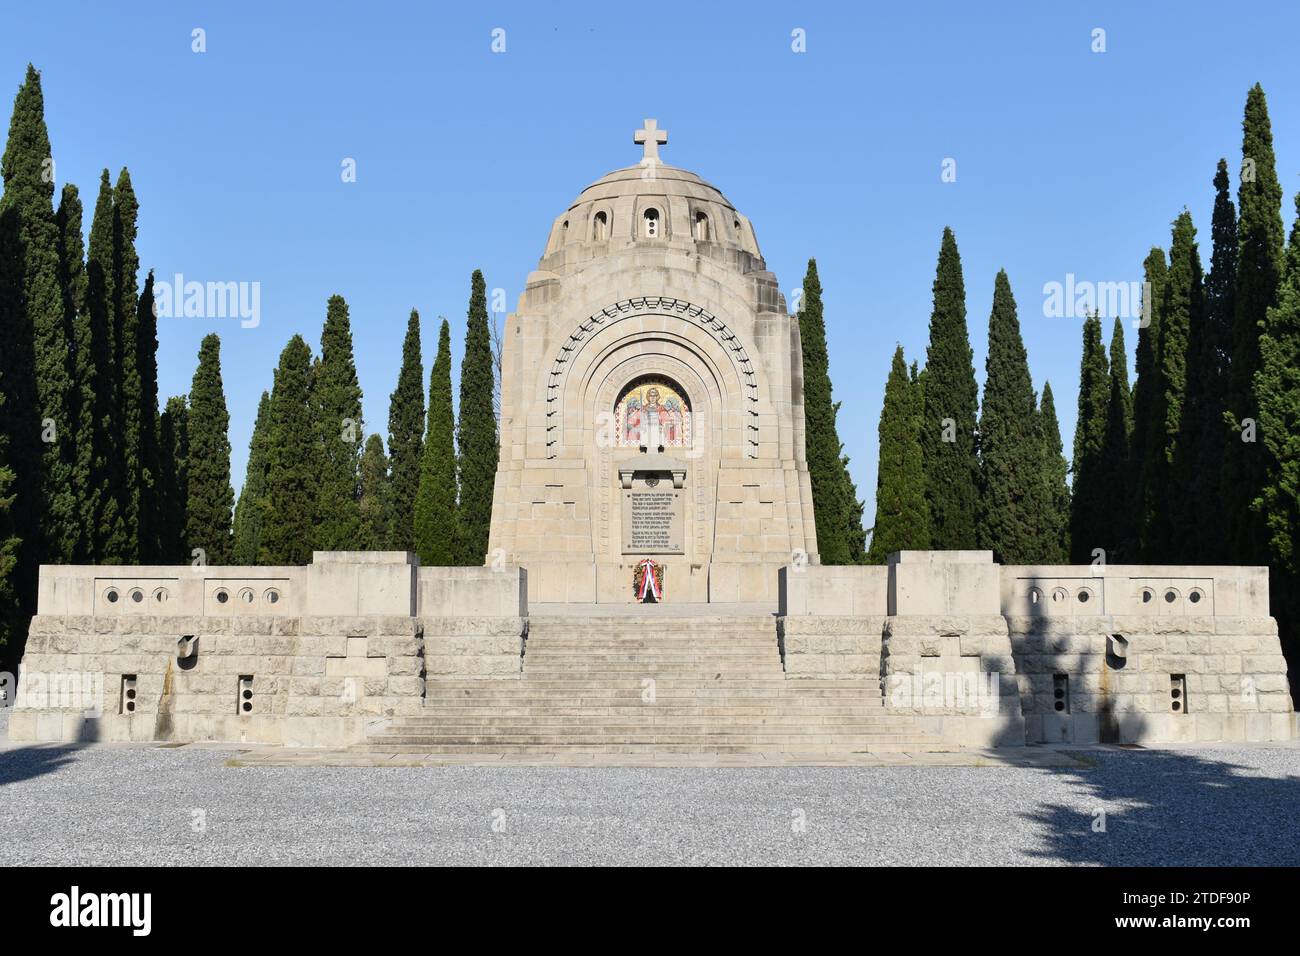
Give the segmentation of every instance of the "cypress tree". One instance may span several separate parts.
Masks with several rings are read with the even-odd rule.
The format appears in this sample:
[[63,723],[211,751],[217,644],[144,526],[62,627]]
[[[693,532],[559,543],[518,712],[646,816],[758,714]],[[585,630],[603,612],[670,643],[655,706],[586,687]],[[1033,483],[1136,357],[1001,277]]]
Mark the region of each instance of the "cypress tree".
[[[20,634],[21,617],[13,579],[21,541],[14,533],[13,494],[12,489],[15,473],[8,463],[8,437],[4,430],[0,430],[0,670],[14,672],[18,655],[14,646],[16,636]],[[4,412],[5,397],[3,383],[0,379],[0,417]]]
[[1162,554],[1165,561],[1190,563],[1195,560],[1200,518],[1195,465],[1200,456],[1201,421],[1205,411],[1205,387],[1202,377],[1205,367],[1206,334],[1203,277],[1191,215],[1185,210],[1175,222],[1162,337],[1161,377],[1164,388],[1165,460],[1166,476],[1163,486]]
[[202,340],[197,367],[189,396],[188,429],[187,494],[185,540],[188,549],[202,549],[208,566],[230,564],[233,494],[230,478],[230,445],[228,435],[229,420],[220,367],[220,342],[217,334],[209,334]]
[[1259,431],[1265,457],[1264,482],[1252,504],[1266,534],[1267,557],[1274,570],[1270,594],[1290,661],[1295,661],[1295,624],[1300,618],[1300,194],[1295,199],[1296,215],[1284,261],[1284,276],[1275,305],[1268,309],[1266,326],[1260,340],[1261,367],[1252,385],[1259,414]]
[[1037,415],[1040,448],[1043,456],[1041,470],[1046,489],[1047,506],[1042,513],[1040,561],[1049,564],[1067,563],[1071,553],[1070,531],[1071,491],[1067,483],[1068,465],[1064,456],[1059,424],[1050,383],[1045,382]]
[[1046,505],[1036,413],[1036,400],[1012,291],[1005,270],[996,275],[989,326],[985,384],[979,427],[981,474],[977,535],[980,547],[994,551],[994,560],[1006,564],[1028,564],[1041,559],[1041,514]]
[[1156,510],[1165,505],[1157,498],[1156,471],[1159,458],[1163,455],[1163,420],[1160,406],[1162,391],[1159,381],[1158,363],[1161,319],[1168,268],[1163,250],[1153,246],[1144,263],[1144,284],[1143,317],[1139,329],[1135,360],[1136,380],[1133,393],[1133,424],[1130,460],[1132,499],[1132,532],[1123,549],[1125,553],[1144,560],[1151,555],[1149,540]]
[[423,566],[442,566],[454,564],[457,498],[451,375],[450,332],[448,322],[442,319],[437,354],[430,374],[427,435],[423,443],[418,490],[413,509],[414,544]]
[[139,372],[140,392],[138,469],[136,479],[140,499],[139,524],[140,553],[142,563],[157,563],[161,552],[161,534],[158,521],[159,509],[159,477],[160,473],[158,388],[157,377],[157,319],[155,314],[154,273],[150,270],[137,306],[136,343],[136,366]]
[[1,367],[8,390],[8,416],[13,423],[11,451],[15,493],[23,504],[15,514],[23,542],[17,579],[22,593],[34,587],[38,564],[43,561],[70,562],[77,550],[76,498],[72,482],[76,428],[69,409],[73,394],[65,306],[60,278],[59,235],[53,204],[53,162],[45,117],[40,75],[29,63],[24,82],[16,95],[6,147],[2,158],[4,194],[0,201],[3,307],[11,315],[3,331],[4,352],[15,352]]
[[[862,564],[866,562],[866,530],[863,524],[865,504],[857,495],[856,484],[852,479],[849,467],[851,458],[845,455],[840,458],[842,472],[845,484],[845,498],[848,503],[847,526],[845,537],[849,564]],[[837,413],[840,403],[836,403]]]
[[456,563],[470,566],[483,564],[487,551],[494,488],[499,449],[493,400],[494,388],[494,367],[488,322],[485,280],[480,270],[474,270],[460,380],[457,473],[460,496],[456,513]]
[[320,550],[347,550],[355,547],[360,530],[359,492],[359,464],[363,438],[362,395],[355,365],[347,304],[340,295],[330,296],[321,342],[321,356],[315,363],[312,381],[313,401],[315,409],[315,433],[321,450],[322,470],[318,480],[318,517],[313,539]]
[[263,527],[267,505],[267,474],[271,400],[268,391],[262,391],[250,444],[245,477],[235,509],[233,523],[233,563],[239,565],[254,565],[259,563]]
[[1277,177],[1270,122],[1263,90],[1257,83],[1248,93],[1243,122],[1243,163],[1238,192],[1238,252],[1228,395],[1228,414],[1237,434],[1230,440],[1225,461],[1225,489],[1232,494],[1227,504],[1228,533],[1239,563],[1259,563],[1265,556],[1263,527],[1249,506],[1263,483],[1263,458],[1255,441],[1244,441],[1242,429],[1259,416],[1253,402],[1253,380],[1261,365],[1259,336],[1267,321],[1267,310],[1275,301],[1282,271],[1284,230],[1281,214],[1282,191]]
[[360,467],[361,494],[359,505],[361,520],[360,534],[355,547],[361,550],[384,550],[392,520],[388,512],[389,487],[388,462],[381,435],[373,434],[368,438],[363,451]]
[[86,291],[85,246],[82,232],[84,211],[77,186],[65,183],[55,217],[58,235],[59,279],[63,297],[65,334],[70,345],[69,359],[72,379],[68,407],[73,430],[72,488],[75,496],[77,535],[73,556],[74,562],[89,563],[92,559],[89,527],[85,520],[87,495],[92,491],[91,460],[94,448],[89,440],[83,442],[83,434],[88,435],[94,407],[94,369],[88,360],[92,352],[86,308]]
[[841,447],[836,428],[836,406],[832,399],[821,287],[815,259],[810,259],[805,277],[798,320],[802,354],[804,381],[805,453],[809,472],[819,555],[822,565],[841,565],[850,563],[850,550],[847,532],[850,526],[851,512],[846,470],[841,461]]
[[931,526],[931,547],[937,550],[962,550],[976,547],[975,521],[978,504],[978,464],[975,441],[978,394],[967,327],[964,285],[959,252],[952,230],[945,227],[933,287],[933,305],[924,381],[924,404],[921,440]]
[[1181,427],[1184,397],[1187,389],[1186,368],[1189,333],[1203,307],[1202,277],[1193,224],[1189,213],[1185,211],[1174,222],[1168,277],[1165,283],[1156,363],[1157,405],[1155,437],[1148,450],[1152,479],[1151,492],[1155,503],[1148,526],[1147,559],[1167,563],[1179,559],[1177,542],[1180,508],[1190,489],[1179,486],[1175,463],[1180,453],[1177,446]]
[[1196,416],[1195,454],[1187,459],[1192,474],[1193,500],[1197,507],[1196,538],[1191,553],[1202,563],[1218,564],[1230,561],[1230,552],[1225,543],[1227,531],[1223,505],[1225,456],[1231,448],[1229,440],[1236,437],[1224,419],[1228,407],[1229,376],[1228,351],[1232,344],[1238,243],[1236,210],[1229,191],[1230,185],[1226,160],[1220,158],[1213,181],[1216,191],[1212,223],[1211,267],[1205,281],[1204,333],[1196,349],[1197,387],[1200,401]]
[[140,332],[137,312],[139,292],[137,282],[139,260],[135,248],[137,229],[138,205],[128,172],[124,167],[113,190],[112,233],[113,335],[116,385],[121,416],[119,454],[126,555],[131,562],[138,561],[141,554],[141,491],[145,471],[142,444],[144,440],[142,423],[146,412],[143,391]]
[[310,563],[317,511],[316,500],[318,479],[322,469],[323,453],[313,433],[312,364],[311,350],[301,336],[295,334],[282,352],[274,378],[270,408],[270,428],[267,449],[267,498],[269,504],[262,527],[262,564],[301,565]]
[[1103,506],[1096,537],[1099,547],[1103,548],[1108,563],[1119,563],[1127,558],[1125,547],[1130,538],[1133,519],[1132,510],[1131,468],[1129,459],[1132,427],[1132,408],[1123,325],[1123,321],[1117,317],[1114,322],[1109,349],[1109,385],[1105,427],[1098,462],[1097,499]]
[[1088,564],[1094,561],[1094,551],[1103,546],[1097,539],[1097,532],[1111,503],[1101,497],[1100,476],[1101,452],[1105,435],[1110,384],[1107,356],[1102,340],[1100,319],[1095,313],[1084,321],[1077,419],[1072,458],[1071,562],[1078,564]]
[[403,346],[402,361],[396,388],[390,397],[389,414],[390,496],[391,525],[387,546],[396,550],[415,551],[415,502],[420,483],[421,456],[425,423],[425,404],[420,335],[420,319],[417,310],[411,309]]
[[168,399],[160,418],[159,434],[160,460],[158,509],[159,513],[159,561],[168,564],[182,564],[192,559],[185,546],[186,509],[188,498],[188,412],[186,396],[173,396]]
[[909,378],[902,347],[897,345],[887,380],[879,427],[879,465],[877,477],[875,522],[870,547],[865,560],[872,564],[884,564],[889,553],[901,550],[924,550],[930,547],[929,517],[919,435],[920,415],[918,389]]
[[86,316],[78,331],[77,374],[82,400],[78,436],[79,464],[87,464],[92,479],[82,502],[82,524],[92,543],[91,554],[95,562],[114,564],[129,561],[128,538],[124,523],[125,506],[120,435],[122,418],[117,383],[114,333],[116,297],[113,282],[113,190],[107,169],[102,174],[88,243],[87,262]]

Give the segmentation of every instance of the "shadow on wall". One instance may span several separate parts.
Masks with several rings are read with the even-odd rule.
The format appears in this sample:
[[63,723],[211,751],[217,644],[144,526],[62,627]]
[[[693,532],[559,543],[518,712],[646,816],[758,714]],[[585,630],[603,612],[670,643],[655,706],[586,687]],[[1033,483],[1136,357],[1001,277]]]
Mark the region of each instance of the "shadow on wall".
[[[1068,776],[1071,787],[1082,795],[1085,805],[1045,805],[1022,816],[1045,831],[1045,844],[1028,854],[1046,861],[1079,865],[1167,866],[1294,866],[1300,864],[1300,831],[1294,826],[1294,808],[1300,804],[1300,777],[1263,777],[1258,769],[1242,766],[1207,752],[1136,750],[1091,752],[1084,759],[1098,763],[1087,769],[1057,769],[1049,772]],[[1287,761],[1293,761],[1294,750],[1287,750]],[[1270,752],[1262,748],[1253,752],[1264,755]]]

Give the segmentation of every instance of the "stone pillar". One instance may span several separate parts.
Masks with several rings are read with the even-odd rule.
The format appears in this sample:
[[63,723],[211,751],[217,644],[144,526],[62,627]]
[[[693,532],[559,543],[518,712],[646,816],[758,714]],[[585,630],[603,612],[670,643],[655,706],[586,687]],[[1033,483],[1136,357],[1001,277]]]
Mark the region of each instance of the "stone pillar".
[[888,557],[888,609],[882,657],[885,706],[890,712],[916,715],[921,726],[948,740],[972,746],[1022,745],[1026,738],[1007,624],[1001,613],[999,567],[993,563],[991,551],[900,551]]

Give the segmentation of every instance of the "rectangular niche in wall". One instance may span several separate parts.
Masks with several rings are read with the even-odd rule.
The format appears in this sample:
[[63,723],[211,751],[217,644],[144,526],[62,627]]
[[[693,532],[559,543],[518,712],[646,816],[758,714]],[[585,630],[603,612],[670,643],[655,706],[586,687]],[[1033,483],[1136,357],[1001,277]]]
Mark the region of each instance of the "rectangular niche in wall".
[[135,713],[137,708],[137,674],[123,674],[121,681],[120,713],[124,715],[130,715]]
[[1053,708],[1055,713],[1062,714],[1070,714],[1069,685],[1069,678],[1067,674],[1059,673],[1053,675]]
[[1186,690],[1186,676],[1181,674],[1171,674],[1170,679],[1170,704],[1172,713],[1188,713],[1188,704]]

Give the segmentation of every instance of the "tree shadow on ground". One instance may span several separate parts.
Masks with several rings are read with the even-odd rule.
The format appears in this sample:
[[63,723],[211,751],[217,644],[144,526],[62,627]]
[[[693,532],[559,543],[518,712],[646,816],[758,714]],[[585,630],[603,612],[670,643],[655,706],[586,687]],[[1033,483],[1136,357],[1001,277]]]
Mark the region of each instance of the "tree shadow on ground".
[[72,762],[73,746],[51,744],[0,750],[0,787],[45,775],[51,773]]
[[[1068,777],[1071,788],[1082,795],[1084,805],[1045,805],[1021,816],[1039,826],[1045,835],[1043,847],[1029,850],[1028,855],[1047,861],[1081,865],[1194,866],[1300,865],[1300,825],[1295,818],[1300,802],[1300,776],[1266,776],[1259,768],[1241,765],[1212,753],[1193,750],[1113,750],[1095,750],[1079,756],[1092,765],[1085,769],[1056,769],[1050,772]],[[1299,752],[1287,747],[1287,764],[1294,765]],[[1260,747],[1261,763],[1268,763],[1270,750]]]

